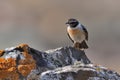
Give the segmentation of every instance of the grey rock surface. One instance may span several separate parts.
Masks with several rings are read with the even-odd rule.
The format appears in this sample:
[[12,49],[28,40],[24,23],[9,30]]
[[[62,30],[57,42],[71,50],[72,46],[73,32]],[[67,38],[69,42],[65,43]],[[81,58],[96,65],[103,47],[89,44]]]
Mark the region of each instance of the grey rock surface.
[[53,70],[57,68],[66,66],[70,65],[74,65],[75,62],[80,62],[84,64],[88,64],[92,63],[90,61],[85,54],[85,52],[83,51],[78,50],[71,47],[60,47],[62,48],[52,49],[54,50],[49,50],[44,52],[36,50],[32,48],[31,47],[29,51],[33,54],[31,54],[36,61],[37,68],[30,73],[30,75],[28,75],[28,79],[32,79],[31,78],[34,80],[34,79],[36,80],[36,76],[38,79],[40,75],[41,77],[41,73],[48,70]]
[[[2,76],[0,74],[0,77],[5,77],[5,78],[0,79],[1,80],[38,80],[120,80],[120,75],[116,72],[99,65],[94,65],[88,58],[85,54],[85,52],[81,50],[78,50],[72,47],[63,47],[46,51],[39,51],[30,47],[26,45],[18,46],[20,47],[16,47],[8,48],[1,52],[1,54],[0,59],[4,58],[3,60],[7,62],[9,60],[5,60],[9,58],[11,59],[15,59],[14,60],[18,66],[10,66],[16,69],[15,73],[12,73],[15,71],[12,69],[13,71],[5,76],[4,75]],[[13,78],[10,79],[6,77],[8,76],[8,75],[12,76]],[[4,69],[2,71],[9,73],[5,71],[7,70],[4,71],[5,67],[1,68],[0,69]],[[4,66],[4,63],[3,65],[2,61],[0,65]],[[5,65],[8,65],[8,64],[9,63],[5,63]],[[8,66],[8,71],[10,70]],[[13,76],[11,74],[11,73],[15,75]],[[12,79],[15,78],[16,76],[16,79]],[[20,61],[21,60],[23,61]]]
[[102,66],[92,64],[92,63],[86,56],[84,51],[78,50],[71,47],[61,47],[56,49],[50,50],[43,52],[41,52],[31,48],[31,52],[35,53],[33,54],[34,58],[37,62],[37,67],[38,69],[32,71],[28,76],[28,80],[59,80],[120,80],[120,75],[118,73],[108,69]]
[[42,73],[40,77],[40,80],[120,80],[120,77],[116,72],[109,70],[106,68],[100,66],[96,66],[92,64],[82,64],[80,63],[76,65],[65,66],[67,67],[58,68],[54,70],[50,70]]

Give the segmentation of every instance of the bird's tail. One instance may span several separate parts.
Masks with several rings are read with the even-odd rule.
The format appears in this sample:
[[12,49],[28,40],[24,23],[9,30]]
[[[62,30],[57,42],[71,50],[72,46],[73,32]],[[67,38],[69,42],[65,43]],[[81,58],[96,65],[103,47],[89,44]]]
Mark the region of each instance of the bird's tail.
[[89,48],[86,42],[85,43],[85,39],[82,43],[79,43],[79,48],[81,49],[85,49]]

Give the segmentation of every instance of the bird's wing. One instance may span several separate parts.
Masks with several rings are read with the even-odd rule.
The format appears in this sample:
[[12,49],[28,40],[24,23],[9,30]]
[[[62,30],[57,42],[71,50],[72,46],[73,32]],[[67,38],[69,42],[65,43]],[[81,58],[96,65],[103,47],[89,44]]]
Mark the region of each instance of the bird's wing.
[[88,32],[86,28],[82,25],[81,25],[85,33],[86,39],[87,41],[88,39]]
[[74,42],[71,38],[68,32],[67,34],[70,40],[74,43]]

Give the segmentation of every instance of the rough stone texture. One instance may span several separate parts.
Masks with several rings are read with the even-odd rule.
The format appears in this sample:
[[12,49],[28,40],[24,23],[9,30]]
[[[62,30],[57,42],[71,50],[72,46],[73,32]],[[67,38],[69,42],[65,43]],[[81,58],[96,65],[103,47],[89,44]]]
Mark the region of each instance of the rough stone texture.
[[16,47],[8,48],[4,50],[0,50],[0,80],[120,80],[120,75],[117,73],[104,67],[97,65],[92,64],[85,54],[84,51],[78,50],[71,47],[63,47],[51,50],[46,51],[44,52],[36,50],[30,47],[26,44],[22,44]]
[[109,70],[106,68],[100,66],[96,66],[92,64],[83,64],[79,63],[74,65],[69,66],[61,67],[63,68],[58,68],[54,70],[50,70],[42,73],[40,77],[40,80],[120,80],[120,77],[116,72]]
[[14,80],[25,79],[27,76],[31,71],[31,70],[35,69],[36,65],[35,61],[36,62],[32,57],[33,56],[29,54],[29,49],[28,45],[24,44],[22,44],[16,47],[8,48],[4,50],[1,50],[0,53],[1,54],[0,57],[0,80]]

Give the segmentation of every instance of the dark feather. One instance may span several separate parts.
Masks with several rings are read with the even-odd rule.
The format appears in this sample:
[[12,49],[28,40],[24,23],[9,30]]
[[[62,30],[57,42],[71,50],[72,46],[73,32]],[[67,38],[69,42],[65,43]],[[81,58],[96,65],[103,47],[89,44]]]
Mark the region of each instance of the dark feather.
[[79,44],[79,48],[82,48],[87,49],[88,47],[87,42],[86,44],[85,39],[83,42]]
[[82,25],[81,25],[85,33],[86,39],[87,41],[88,39],[88,32],[86,28]]
[[71,38],[68,32],[67,34],[70,40],[74,43],[74,42]]

